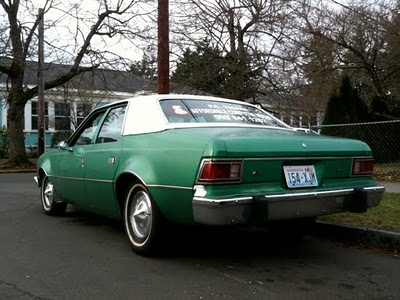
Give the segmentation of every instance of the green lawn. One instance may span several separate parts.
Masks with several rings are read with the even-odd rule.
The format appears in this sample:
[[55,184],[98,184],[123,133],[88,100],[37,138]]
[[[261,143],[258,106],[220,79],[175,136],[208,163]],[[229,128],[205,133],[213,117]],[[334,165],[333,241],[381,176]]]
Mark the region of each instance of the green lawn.
[[369,209],[369,211],[365,213],[358,214],[352,213],[342,213],[328,216],[320,217],[319,220],[322,220],[337,223],[343,223],[355,225],[360,226],[366,226],[375,228],[380,229],[400,232],[400,194],[390,193],[385,193],[383,198],[379,206],[374,208]]

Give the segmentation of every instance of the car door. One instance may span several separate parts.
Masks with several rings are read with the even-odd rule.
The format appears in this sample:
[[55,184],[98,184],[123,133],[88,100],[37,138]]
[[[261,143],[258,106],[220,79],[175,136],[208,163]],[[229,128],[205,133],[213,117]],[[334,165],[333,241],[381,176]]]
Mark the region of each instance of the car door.
[[90,206],[90,210],[94,212],[114,218],[119,218],[120,213],[114,191],[114,179],[117,167],[119,163],[119,157],[121,152],[122,136],[122,129],[127,103],[109,108],[97,134],[95,141],[90,145],[86,154],[91,153],[83,158],[85,161],[84,166],[85,190]]
[[84,122],[72,136],[66,145],[59,147],[60,152],[53,164],[53,169],[55,192],[65,201],[83,208],[90,208],[89,200],[86,194],[84,181],[85,165],[86,159],[90,154],[92,145],[95,141],[95,137],[99,128],[101,121],[104,117],[106,110],[101,110],[94,113],[90,116]]

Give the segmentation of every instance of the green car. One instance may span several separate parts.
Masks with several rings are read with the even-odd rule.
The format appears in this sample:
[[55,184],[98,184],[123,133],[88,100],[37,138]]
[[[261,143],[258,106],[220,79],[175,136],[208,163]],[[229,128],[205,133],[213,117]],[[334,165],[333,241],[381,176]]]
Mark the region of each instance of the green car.
[[179,95],[153,95],[137,97],[117,102],[95,109],[82,123],[67,141],[59,144],[57,149],[45,153],[38,159],[38,170],[35,180],[41,191],[41,203],[45,213],[51,215],[63,214],[68,204],[105,216],[123,221],[129,242],[135,252],[144,255],[151,255],[160,251],[165,244],[171,224],[233,225],[237,224],[267,226],[277,221],[290,221],[292,225],[314,220],[318,216],[346,211],[361,212],[378,205],[384,193],[384,187],[377,184],[372,177],[374,164],[370,148],[361,141],[298,132],[278,119],[258,107],[244,102],[205,96]]

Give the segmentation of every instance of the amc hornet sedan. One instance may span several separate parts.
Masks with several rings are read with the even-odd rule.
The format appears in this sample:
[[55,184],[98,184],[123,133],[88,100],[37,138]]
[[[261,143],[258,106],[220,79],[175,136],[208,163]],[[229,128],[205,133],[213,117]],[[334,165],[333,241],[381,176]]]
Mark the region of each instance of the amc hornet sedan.
[[318,216],[344,212],[365,212],[368,208],[378,205],[384,192],[384,187],[378,185],[372,178],[374,164],[371,149],[361,141],[298,132],[262,109],[244,102],[205,96],[179,95],[153,95],[137,97],[117,102],[95,109],[82,123],[66,142],[61,142],[56,149],[47,152],[39,158],[37,175],[35,180],[41,191],[41,206],[47,215],[59,215],[65,212],[68,204],[114,219],[122,220],[130,244],[134,251],[142,255],[152,255],[159,252],[166,243],[170,224],[203,224],[216,226],[241,224],[267,226],[277,221],[294,225],[313,220]]

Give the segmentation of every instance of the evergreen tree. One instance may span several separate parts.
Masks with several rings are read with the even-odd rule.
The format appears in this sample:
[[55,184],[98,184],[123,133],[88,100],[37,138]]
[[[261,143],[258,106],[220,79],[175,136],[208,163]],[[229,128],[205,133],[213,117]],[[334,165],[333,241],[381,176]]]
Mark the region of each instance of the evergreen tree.
[[212,48],[205,44],[202,44],[194,51],[187,49],[184,53],[182,58],[177,65],[176,69],[172,74],[171,81],[180,84],[192,87],[217,96],[223,96],[223,89],[227,76],[223,66],[223,58],[219,52],[219,51]]
[[328,102],[325,116],[324,121],[324,125],[335,124],[345,124],[363,122],[367,122],[370,120],[370,116],[368,108],[364,102],[359,96],[356,88],[353,88],[350,78],[347,75],[343,77],[341,85],[338,93],[331,96]]
[[218,96],[241,100],[251,97],[256,93],[261,76],[262,70],[254,68],[252,69],[250,65],[250,61],[245,54],[238,58],[229,53],[225,55],[217,49],[213,48],[204,42],[194,50],[187,49],[178,63],[176,69],[172,74],[171,81],[179,84],[188,86]]
[[130,67],[129,72],[135,75],[151,80],[156,80],[157,78],[157,58],[153,47],[149,46],[150,47],[147,47],[145,52],[144,52],[142,60],[138,61],[135,61]]

